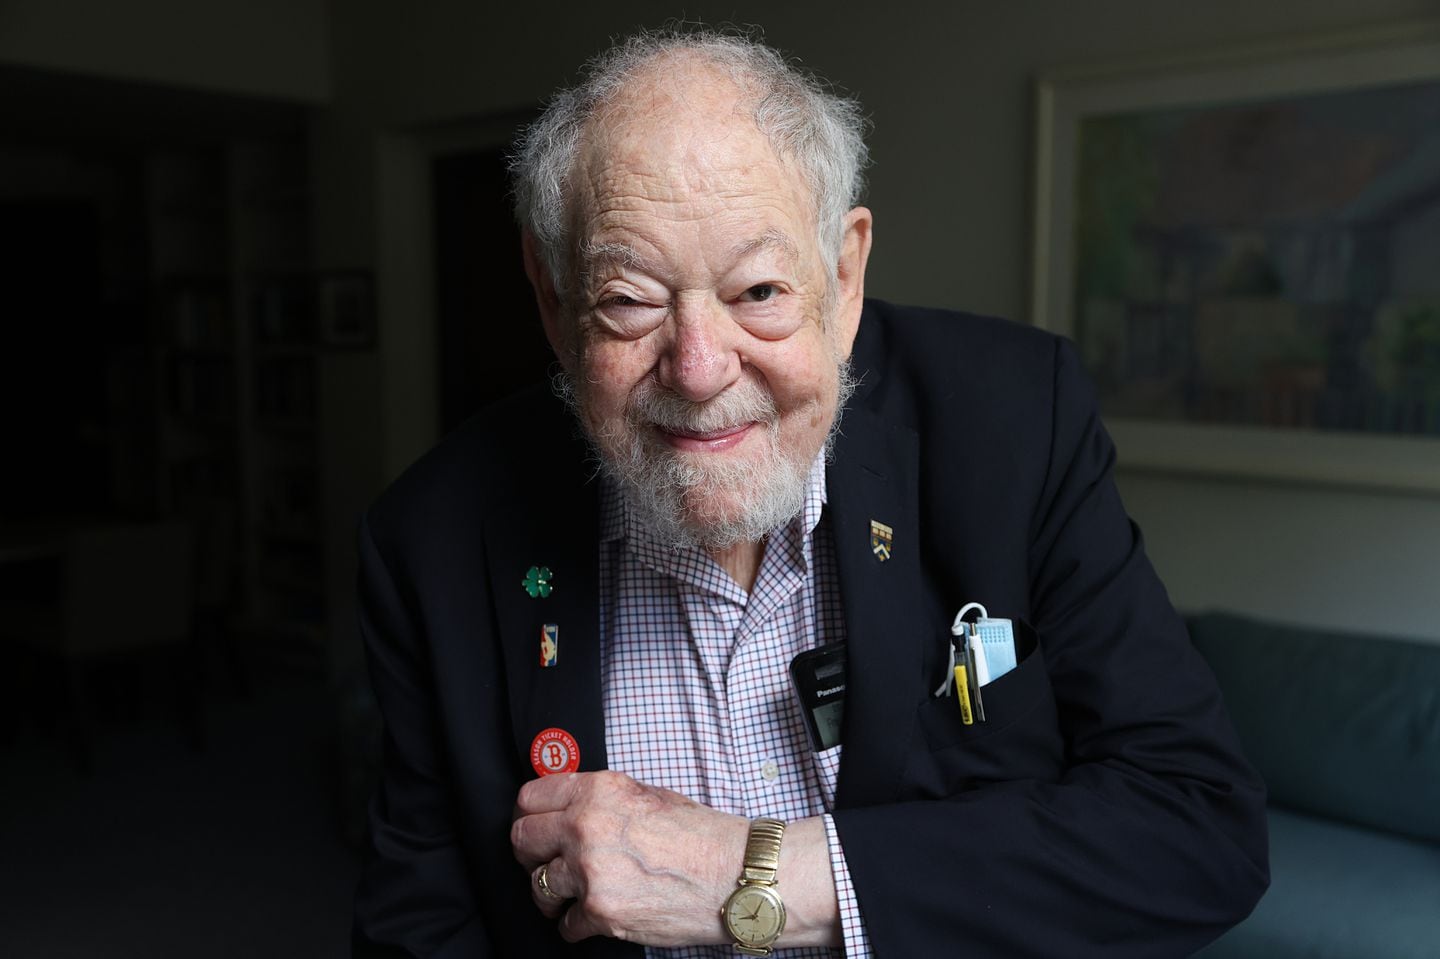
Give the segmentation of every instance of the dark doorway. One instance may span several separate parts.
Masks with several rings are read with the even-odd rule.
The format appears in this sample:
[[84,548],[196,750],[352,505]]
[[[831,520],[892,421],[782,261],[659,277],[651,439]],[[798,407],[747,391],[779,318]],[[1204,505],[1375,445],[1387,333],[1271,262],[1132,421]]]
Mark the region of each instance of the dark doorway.
[[24,516],[101,511],[109,506],[108,458],[101,433],[105,424],[106,351],[121,332],[110,328],[102,302],[100,268],[101,234],[96,207],[82,200],[34,199],[0,204],[0,280],[5,291],[4,347],[0,347],[0,427],[4,433],[7,465],[0,473],[0,515]]
[[522,260],[519,234],[510,209],[504,147],[439,155],[432,162],[440,388],[440,429],[447,434],[482,406],[545,378],[554,359],[543,333]]

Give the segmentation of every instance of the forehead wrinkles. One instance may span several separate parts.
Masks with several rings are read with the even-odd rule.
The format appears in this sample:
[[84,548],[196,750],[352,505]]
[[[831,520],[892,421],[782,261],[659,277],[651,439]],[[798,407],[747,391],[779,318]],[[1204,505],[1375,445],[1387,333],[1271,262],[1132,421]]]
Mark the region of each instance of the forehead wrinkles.
[[598,142],[590,151],[580,175],[582,199],[590,215],[612,208],[625,209],[638,204],[687,204],[696,208],[692,215],[709,215],[705,207],[754,196],[781,195],[792,191],[788,172],[781,166],[762,137],[748,138],[734,129],[697,129],[690,125],[632,124],[628,133]]
[[669,259],[670,245],[681,236],[692,237],[707,253],[707,259],[721,255],[728,264],[761,250],[773,251],[792,263],[813,229],[807,194],[772,157],[761,154],[748,166],[743,156],[699,156],[694,162],[670,163],[659,169],[643,156],[638,163],[652,168],[640,170],[621,160],[590,171],[585,188],[579,193],[574,226],[576,265],[582,269],[604,262],[627,267],[642,267]]

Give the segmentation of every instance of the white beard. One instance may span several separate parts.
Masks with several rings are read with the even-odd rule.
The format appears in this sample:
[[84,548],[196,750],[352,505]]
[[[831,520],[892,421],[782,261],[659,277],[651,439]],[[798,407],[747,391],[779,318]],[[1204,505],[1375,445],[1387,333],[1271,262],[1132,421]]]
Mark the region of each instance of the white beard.
[[[759,542],[794,519],[803,508],[814,455],[787,454],[781,447],[779,413],[770,392],[750,378],[703,403],[694,403],[651,383],[640,386],[630,400],[623,421],[606,424],[596,436],[585,415],[586,399],[573,378],[564,374],[555,379],[555,390],[577,416],[595,449],[601,474],[616,484],[633,514],[657,544],[672,549],[695,547],[719,551],[743,542]],[[712,432],[752,422],[762,431],[765,442],[758,457],[735,459],[678,453],[655,434],[656,427],[695,433]],[[823,448],[828,455],[839,429],[840,412],[856,385],[847,361],[838,365],[836,414]],[[740,504],[728,517],[701,517],[699,508],[719,501]]]

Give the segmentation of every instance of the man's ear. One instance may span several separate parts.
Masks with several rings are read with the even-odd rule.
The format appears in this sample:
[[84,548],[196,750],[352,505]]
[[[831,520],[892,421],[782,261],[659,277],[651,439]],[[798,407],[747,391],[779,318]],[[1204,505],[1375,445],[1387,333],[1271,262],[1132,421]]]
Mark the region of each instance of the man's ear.
[[532,286],[546,337],[558,360],[567,371],[573,373],[575,352],[569,329],[563,320],[560,296],[550,271],[539,251],[537,242],[531,232],[527,230],[522,232],[522,252],[525,272]]
[[873,216],[868,208],[856,207],[846,215],[840,255],[836,267],[838,301],[836,305],[835,332],[837,352],[842,356],[849,356],[858,327],[863,306],[865,272],[872,243]]

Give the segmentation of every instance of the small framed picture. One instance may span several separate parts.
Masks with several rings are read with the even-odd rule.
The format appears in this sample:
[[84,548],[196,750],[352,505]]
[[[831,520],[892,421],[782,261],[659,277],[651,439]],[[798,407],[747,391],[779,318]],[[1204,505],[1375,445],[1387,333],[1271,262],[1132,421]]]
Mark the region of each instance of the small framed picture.
[[318,280],[319,322],[320,341],[325,346],[352,349],[368,348],[374,344],[375,334],[373,283],[369,272],[355,271],[322,275]]

